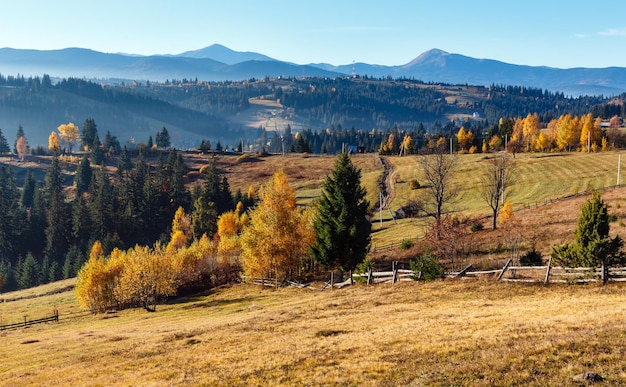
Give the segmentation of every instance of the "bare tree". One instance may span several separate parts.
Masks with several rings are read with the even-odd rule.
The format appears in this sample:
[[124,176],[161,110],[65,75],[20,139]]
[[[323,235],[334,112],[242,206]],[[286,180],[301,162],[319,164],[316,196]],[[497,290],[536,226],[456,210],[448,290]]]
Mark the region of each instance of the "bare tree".
[[489,161],[489,165],[483,176],[482,182],[481,193],[483,198],[491,208],[493,217],[492,225],[492,229],[495,230],[497,226],[497,217],[504,203],[504,199],[505,191],[512,185],[514,174],[514,161],[505,154],[497,155],[493,159]]
[[446,206],[453,198],[457,194],[452,184],[453,173],[457,162],[457,156],[452,154],[448,154],[442,149],[438,149],[434,154],[422,156],[420,159],[421,166],[423,170],[425,181],[424,187],[427,193],[427,198],[424,204],[424,210],[428,216],[435,217],[436,226],[439,230],[441,223],[441,218]]

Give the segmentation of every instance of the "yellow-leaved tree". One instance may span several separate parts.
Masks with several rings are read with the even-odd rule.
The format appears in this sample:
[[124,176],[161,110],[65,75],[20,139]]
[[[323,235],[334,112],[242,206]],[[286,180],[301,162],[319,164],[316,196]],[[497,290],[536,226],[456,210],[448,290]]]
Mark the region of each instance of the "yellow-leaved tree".
[[124,268],[119,277],[115,291],[116,299],[121,303],[131,305],[140,305],[148,311],[155,311],[157,302],[169,296],[175,295],[178,288],[178,276],[173,265],[172,254],[167,252],[158,243],[152,251],[149,247],[136,246],[127,252],[128,258]]
[[595,120],[592,113],[587,114],[582,116],[580,120],[581,131],[580,132],[580,145],[581,151],[586,152],[596,149],[601,142],[602,135],[602,131],[600,125],[600,121]]
[[459,146],[459,151],[460,153],[464,153],[468,151],[472,145],[472,144],[474,140],[474,136],[470,129],[466,131],[464,127],[462,126],[459,130],[457,134],[457,138]]
[[257,206],[250,214],[250,223],[241,233],[242,263],[245,274],[254,277],[272,278],[279,282],[295,278],[299,276],[303,258],[307,255],[308,247],[314,240],[314,233],[308,211],[300,209],[296,204],[295,190],[289,186],[287,176],[283,171],[278,171],[273,177],[259,192],[259,202]]
[[238,202],[235,210],[224,213],[218,218],[217,225],[218,230],[217,233],[219,239],[218,248],[218,252],[222,258],[231,261],[231,262],[237,259],[241,252],[240,235],[243,230],[249,223],[249,217],[243,210],[243,206],[242,202]]
[[115,305],[116,301],[114,296],[115,278],[116,273],[110,266],[104,255],[101,243],[97,240],[92,247],[88,261],[83,266],[77,274],[77,282],[75,286],[76,295],[80,305],[89,309],[93,312],[101,311],[106,309]]
[[50,133],[49,138],[49,143],[48,147],[49,151],[53,154],[59,154],[61,150],[60,142],[57,133],[53,131],[53,132]]
[[505,201],[504,205],[502,207],[498,216],[498,221],[502,224],[506,223],[508,221],[513,219],[514,217],[513,209],[511,204],[509,201]]
[[172,253],[186,246],[192,235],[191,217],[187,215],[182,207],[179,207],[176,212],[173,219],[170,240],[166,248],[168,253]]
[[80,138],[79,129],[76,125],[71,122],[66,124],[62,124],[57,127],[59,134],[60,139],[67,144],[69,153],[71,154],[73,146]]
[[530,114],[530,112],[524,120],[523,127],[523,136],[524,138],[526,151],[529,152],[535,143],[537,139],[540,134],[540,119],[538,113]]
[[551,143],[549,138],[542,130],[537,137],[535,142],[534,147],[537,151],[544,152],[549,149]]

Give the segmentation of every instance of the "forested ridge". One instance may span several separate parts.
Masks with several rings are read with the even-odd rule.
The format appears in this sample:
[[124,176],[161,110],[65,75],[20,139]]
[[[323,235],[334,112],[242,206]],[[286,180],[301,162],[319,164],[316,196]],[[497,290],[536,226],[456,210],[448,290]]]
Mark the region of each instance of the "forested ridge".
[[[108,130],[125,144],[131,137],[138,142],[145,142],[148,136],[163,126],[169,127],[174,145],[181,148],[195,147],[204,138],[233,145],[239,139],[266,145],[260,141],[262,126],[252,131],[236,123],[227,124],[227,120],[251,108],[250,99],[279,101],[286,121],[299,131],[321,132],[338,128],[352,129],[356,132],[383,132],[395,127],[402,131],[423,130],[431,134],[451,128],[450,120],[458,127],[465,121],[471,121],[471,126],[485,128],[498,122],[500,118],[521,117],[536,113],[544,123],[565,114],[582,115],[591,111],[605,119],[622,112],[621,104],[608,105],[611,100],[622,101],[623,97],[586,96],[573,98],[546,90],[515,86],[493,85],[489,87],[427,83],[412,79],[379,79],[363,77],[320,78],[269,78],[240,81],[205,82],[197,79],[178,79],[161,82],[99,83],[83,79],[73,78],[52,81],[49,76],[30,78],[0,75],[0,108],[4,112],[0,126],[5,132],[21,125],[29,131],[32,144],[43,144],[50,130],[62,122],[80,122],[87,117],[94,117],[102,128]],[[321,152],[322,142],[317,146],[312,151]],[[286,130],[286,125],[275,129]]]

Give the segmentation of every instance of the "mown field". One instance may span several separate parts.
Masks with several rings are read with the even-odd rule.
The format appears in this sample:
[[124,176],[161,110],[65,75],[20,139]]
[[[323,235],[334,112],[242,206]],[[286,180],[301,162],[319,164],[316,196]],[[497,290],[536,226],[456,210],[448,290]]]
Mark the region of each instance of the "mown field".
[[[98,315],[72,314],[78,310],[72,291],[4,303],[0,307],[4,321],[48,315],[55,306],[59,310],[60,322],[0,332],[0,385],[214,385],[383,385],[552,386],[575,385],[574,377],[585,372],[594,372],[605,378],[605,386],[626,384],[626,371],[623,360],[626,343],[626,295],[623,285],[613,284],[603,287],[595,285],[548,286],[499,283],[491,281],[448,281],[443,282],[364,285],[325,291],[262,288],[254,285],[236,285],[160,305],[155,313],[133,310]],[[6,299],[20,297],[18,292],[1,296]]]
[[[562,198],[587,192],[593,189],[615,187],[617,180],[618,151],[597,153],[517,154],[515,158],[515,176],[513,184],[507,191],[507,197],[516,212],[521,214],[529,207],[544,207],[544,212]],[[304,157],[300,155],[275,156],[256,158],[252,162],[238,163],[236,156],[225,156],[218,159],[218,165],[228,178],[233,190],[240,189],[245,193],[251,184],[257,186],[264,183],[279,169],[284,169],[297,192],[299,204],[309,204],[319,196],[325,176],[331,172],[336,156],[316,156]],[[491,211],[481,195],[482,174],[488,166],[488,159],[494,155],[475,154],[471,155],[459,155],[453,185],[459,193],[447,209],[454,215],[483,218],[486,227],[491,226],[486,218]],[[423,237],[431,219],[423,218],[392,220],[390,211],[386,210],[373,214],[373,246],[399,245],[403,240]],[[423,176],[419,162],[420,156],[384,156],[393,167],[394,197],[389,206],[392,213],[411,200],[426,200],[426,189],[413,190],[408,187],[413,178],[424,184]],[[362,171],[362,182],[368,192],[368,200],[373,204],[379,201],[380,184],[383,174],[383,168],[378,155],[356,155],[352,160]],[[207,162],[205,158],[190,158],[190,165],[195,169]],[[580,202],[575,203],[573,210],[573,222],[579,213]],[[558,216],[569,218],[568,209]],[[626,172],[622,172],[622,181],[626,180]],[[614,207],[613,211],[621,212],[619,208]],[[618,203],[619,195],[613,199]]]

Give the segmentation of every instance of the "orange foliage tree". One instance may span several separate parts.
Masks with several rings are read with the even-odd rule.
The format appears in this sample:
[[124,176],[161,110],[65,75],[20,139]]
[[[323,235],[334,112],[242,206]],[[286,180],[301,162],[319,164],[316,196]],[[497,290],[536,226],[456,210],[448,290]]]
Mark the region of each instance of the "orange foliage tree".
[[289,186],[287,176],[283,171],[278,171],[273,177],[259,192],[259,204],[250,214],[250,223],[241,233],[242,263],[244,271],[248,276],[271,278],[281,281],[296,278],[300,272],[302,260],[314,238],[314,233],[308,211],[303,210],[296,206],[296,198],[294,189]]

